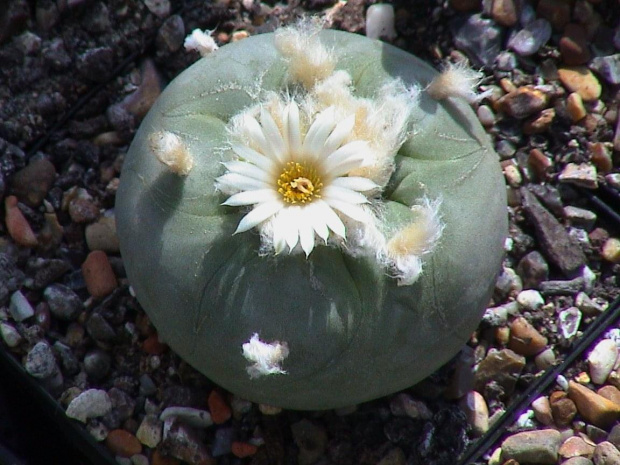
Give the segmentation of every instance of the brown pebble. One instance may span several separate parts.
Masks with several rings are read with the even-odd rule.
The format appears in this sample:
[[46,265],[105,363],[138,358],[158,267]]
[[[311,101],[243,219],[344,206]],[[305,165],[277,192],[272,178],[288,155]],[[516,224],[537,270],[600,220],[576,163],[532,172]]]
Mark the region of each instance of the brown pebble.
[[593,460],[595,465],[616,465],[620,464],[620,451],[610,442],[606,441],[597,445],[594,451]]
[[135,116],[139,121],[143,118],[149,110],[161,93],[163,86],[163,81],[159,74],[154,62],[147,58],[142,64],[141,69],[141,81],[138,89],[124,98],[120,105],[127,111]]
[[547,344],[547,338],[543,337],[524,317],[517,317],[510,325],[510,339],[508,343],[508,348],[521,355],[528,356],[532,356],[537,354],[544,350]]
[[583,100],[579,94],[575,92],[569,94],[566,101],[566,108],[570,118],[573,122],[577,122],[583,119],[587,114],[587,112],[583,103]]
[[141,452],[142,450],[142,445],[134,435],[122,429],[117,429],[109,432],[107,437],[105,443],[109,450],[116,455],[123,457],[130,457]]
[[102,216],[94,223],[88,225],[85,229],[86,242],[90,250],[102,250],[109,253],[119,253],[119,242],[116,230],[116,223],[114,217]]
[[162,455],[159,450],[155,450],[152,456],[151,461],[151,465],[180,465],[181,461],[175,457],[167,456]]
[[537,12],[536,10],[538,16],[549,21],[555,31],[562,31],[566,25],[570,21],[571,11],[571,5],[564,0],[542,0],[538,3]]
[[610,151],[605,143],[601,142],[596,142],[589,144],[589,151],[592,163],[597,167],[597,173],[607,174],[613,169],[613,164],[611,156]]
[[68,212],[71,218],[75,223],[89,223],[95,221],[99,216],[99,209],[95,203],[91,200],[86,198],[79,198],[79,197],[72,200],[69,204]]
[[572,436],[567,439],[560,447],[559,451],[558,451],[561,458],[566,459],[574,457],[592,457],[595,449],[595,444],[587,441],[583,438],[578,436]]
[[118,287],[117,279],[107,257],[106,253],[102,251],[92,251],[88,255],[81,268],[86,284],[87,289],[91,296],[97,298],[101,298],[107,296]]
[[559,46],[563,62],[568,65],[581,65],[586,63],[591,59],[591,55],[588,44],[589,44],[585,29],[582,25],[574,23],[569,23],[564,30],[564,33],[559,42]]
[[550,395],[549,399],[551,410],[553,415],[554,421],[557,426],[564,427],[570,425],[577,412],[576,404],[572,400],[568,398],[566,393],[562,391],[555,391]]
[[558,69],[558,75],[561,82],[570,92],[577,92],[585,102],[596,101],[601,96],[601,86],[597,77],[585,66],[575,66],[573,67],[565,67]]
[[578,164],[572,163],[568,163],[564,168],[558,177],[559,181],[576,185],[588,189],[596,189],[598,186],[598,178],[596,168],[592,164],[586,163]]
[[531,406],[534,413],[536,419],[541,423],[546,426],[550,426],[554,423],[552,414],[550,406],[549,397],[541,396],[532,402]]
[[538,180],[542,180],[546,179],[552,165],[552,162],[550,158],[544,155],[542,151],[536,148],[530,150],[528,158],[528,164],[532,171],[534,175]]
[[5,221],[8,232],[11,237],[18,245],[29,248],[36,247],[38,243],[37,238],[28,222],[18,206],[18,201],[16,196],[9,196],[5,198]]
[[573,381],[569,382],[568,396],[575,402],[579,414],[587,421],[598,427],[605,429],[612,425],[616,420],[620,418],[620,405],[605,398],[597,394],[593,391]]
[[615,403],[620,404],[620,390],[614,386],[610,385],[607,385],[602,387],[597,390],[597,394],[598,394]]
[[523,132],[528,135],[537,134],[543,133],[547,131],[555,119],[556,113],[553,108],[549,108],[543,110],[537,115],[531,118],[524,122],[523,127]]
[[547,105],[548,99],[547,95],[543,92],[531,86],[523,86],[514,91],[507,94],[500,99],[498,103],[501,110],[509,115],[518,119],[523,119],[543,110]]
[[38,207],[41,203],[54,183],[56,172],[54,165],[48,160],[44,158],[40,158],[31,162],[24,168],[16,172],[13,176],[11,182],[12,191],[20,201],[31,207]]
[[614,263],[620,263],[620,239],[614,238],[609,238],[604,244],[602,248],[601,253],[602,258],[609,262]]
[[511,27],[517,23],[518,19],[517,7],[516,6],[514,0],[493,0],[491,11],[491,15],[495,22],[502,26]]
[[154,333],[147,337],[143,343],[142,342],[142,347],[143,351],[151,355],[160,355],[167,351],[168,347],[166,344],[160,342],[157,333]]

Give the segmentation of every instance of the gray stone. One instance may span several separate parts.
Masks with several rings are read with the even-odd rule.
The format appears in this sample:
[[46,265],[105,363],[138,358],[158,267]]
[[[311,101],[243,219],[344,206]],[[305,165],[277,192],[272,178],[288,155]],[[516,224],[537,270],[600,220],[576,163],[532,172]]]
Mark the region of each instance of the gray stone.
[[592,59],[589,66],[594,71],[610,84],[615,85],[620,84],[620,54],[616,54],[614,55],[596,57]]
[[69,417],[85,423],[88,419],[100,417],[109,412],[112,408],[112,403],[106,391],[94,389],[90,389],[80,394],[71,401],[66,411],[66,415]]
[[588,189],[594,189],[598,188],[597,170],[594,165],[587,163],[578,164],[574,163],[568,163],[564,168],[558,177],[559,182],[567,183]]
[[496,64],[498,69],[502,71],[511,71],[515,69],[518,65],[517,59],[514,53],[507,51],[502,51],[496,58]]
[[172,15],[165,21],[159,29],[156,38],[156,42],[157,52],[165,56],[180,49],[183,44],[186,35],[184,23],[182,17],[178,15]]
[[579,246],[573,242],[562,224],[547,210],[541,205],[534,195],[525,188],[521,188],[524,208],[529,219],[535,228],[537,236],[543,250],[551,261],[568,277],[572,277],[578,274],[580,270],[586,261],[585,255]]
[[49,306],[51,313],[57,318],[63,320],[72,320],[76,318],[83,309],[83,303],[74,291],[67,287],[61,284],[52,284],[45,289],[43,295]]
[[170,13],[171,7],[169,0],[144,0],[145,5],[151,13],[160,18],[164,18],[168,17]]
[[140,386],[139,390],[141,395],[146,396],[154,395],[157,391],[157,388],[153,381],[147,374],[143,374],[140,378]]
[[0,253],[0,305],[4,305],[10,294],[18,289],[24,278],[24,274],[17,266],[14,259],[8,254],[4,253]]
[[561,463],[563,464],[561,465],[593,465],[593,461],[586,457],[573,457]]
[[425,403],[419,400],[414,399],[413,397],[406,393],[400,393],[395,396],[390,403],[390,409],[393,415],[398,416],[407,416],[416,419],[428,420],[432,418],[432,413]]
[[575,294],[584,289],[585,285],[584,279],[582,277],[578,277],[571,280],[551,280],[542,282],[539,287],[540,292],[545,296],[554,295],[570,295]]
[[191,428],[178,421],[173,421],[167,429],[159,449],[162,455],[169,455],[184,461],[191,463],[210,463],[211,459],[208,449],[202,440]]
[[597,215],[592,211],[572,206],[565,206],[564,209],[564,216],[573,226],[585,229],[587,231],[591,231],[597,219]]
[[23,340],[22,336],[20,334],[15,327],[9,324],[4,322],[0,322],[0,335],[8,347],[13,348],[17,347]]
[[64,344],[59,341],[56,341],[53,346],[53,349],[60,361],[61,367],[63,371],[66,375],[73,375],[77,374],[80,370],[79,362],[71,348]]
[[111,429],[116,429],[120,427],[122,423],[133,415],[136,404],[135,400],[128,394],[119,388],[113,387],[107,392],[112,404],[112,408],[108,413],[103,416],[102,421]]
[[114,339],[116,335],[115,331],[112,327],[105,319],[101,314],[97,313],[93,313],[86,323],[86,328],[90,336],[99,341],[110,341]]
[[456,46],[467,54],[476,67],[485,66],[490,67],[502,48],[502,28],[496,24],[493,20],[484,18],[479,14],[475,14],[468,17],[455,19],[450,24]]
[[520,463],[539,464],[556,464],[558,457],[558,451],[561,444],[562,437],[560,432],[552,429],[545,429],[547,430],[530,431],[518,433],[508,437],[501,445],[502,452],[501,456],[503,461],[511,459],[515,460]]
[[616,446],[610,442],[606,441],[597,445],[594,451],[593,459],[594,465],[616,465],[620,464],[620,452]]
[[26,298],[21,291],[15,291],[11,296],[9,308],[9,312],[15,321],[20,322],[34,315],[34,309]]
[[101,349],[95,349],[88,352],[84,357],[84,369],[87,375],[92,379],[96,381],[100,380],[107,375],[111,367],[112,361],[110,355]]
[[105,440],[109,432],[109,430],[106,425],[99,421],[95,420],[90,420],[87,424],[86,428],[90,435],[98,442]]
[[590,298],[585,292],[581,292],[576,295],[575,301],[575,306],[580,310],[587,315],[592,315],[596,316],[603,312],[607,307],[607,305],[602,305],[595,300]]
[[522,30],[521,30],[514,34],[508,41],[507,47],[513,50],[521,56],[529,56],[534,54],[551,39],[552,29],[548,21],[544,19],[537,19],[527,24]]
[[171,417],[175,417],[184,423],[197,428],[205,428],[213,424],[210,413],[208,411],[190,407],[171,406],[163,410],[159,418],[162,422]]
[[42,379],[48,378],[54,375],[58,372],[58,369],[54,355],[50,346],[45,342],[38,342],[28,353],[26,357],[25,368],[28,373],[35,378]]

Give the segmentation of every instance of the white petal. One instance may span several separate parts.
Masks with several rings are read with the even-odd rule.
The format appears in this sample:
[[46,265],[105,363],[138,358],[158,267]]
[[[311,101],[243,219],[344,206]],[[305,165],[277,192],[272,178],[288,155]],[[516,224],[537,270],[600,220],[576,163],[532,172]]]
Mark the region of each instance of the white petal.
[[216,179],[216,183],[228,186],[236,189],[241,191],[272,188],[271,185],[263,181],[252,178],[236,173],[226,173]]
[[232,144],[232,150],[240,157],[252,163],[267,172],[273,172],[275,165],[271,159],[250,148],[240,144]]
[[362,194],[358,192],[349,189],[336,186],[331,184],[323,189],[323,195],[326,200],[331,199],[352,204],[359,204],[368,203],[368,199]]
[[262,154],[269,157],[271,154],[271,148],[266,139],[263,129],[259,123],[254,117],[250,115],[246,115],[243,119],[243,125],[246,132],[249,140],[257,144]]
[[316,202],[311,202],[306,208],[306,213],[307,217],[311,223],[312,227],[318,236],[326,243],[329,236],[329,230],[325,220],[322,216],[322,209],[317,207]]
[[300,126],[299,109],[295,102],[291,102],[288,106],[285,115],[285,126],[289,152],[292,159],[296,159],[296,155],[300,154],[302,145],[301,140]]
[[316,159],[320,155],[328,137],[336,125],[333,106],[329,108],[317,115],[309,129],[304,140],[303,147],[303,151],[309,159]]
[[337,165],[344,161],[351,159],[362,159],[368,151],[368,144],[366,141],[356,140],[357,141],[350,142],[342,146],[328,156],[325,161],[328,169],[330,165]]
[[338,148],[350,134],[355,124],[355,115],[351,115],[338,123],[327,139],[321,153],[320,158],[323,158],[327,156]]
[[337,235],[343,238],[345,237],[345,227],[342,221],[329,205],[325,201],[321,199],[316,199],[313,203],[328,227]]
[[349,189],[360,192],[363,192],[375,189],[381,187],[370,179],[363,177],[359,177],[351,176],[349,177],[339,177],[335,179],[330,182],[330,186],[336,186]]
[[255,179],[268,183],[270,182],[271,176],[263,170],[254,164],[242,161],[230,161],[222,164],[227,168],[227,170],[232,173],[236,173]]
[[285,144],[279,129],[272,116],[265,108],[261,108],[260,118],[261,116],[261,125],[268,144],[270,145],[272,153],[271,155],[278,160],[282,162],[285,161]]
[[330,179],[341,177],[346,175],[352,170],[363,166],[364,162],[363,158],[350,158],[343,161],[338,164],[334,164],[325,169]]
[[233,195],[226,200],[222,205],[231,206],[239,206],[250,205],[278,199],[278,193],[271,189],[260,189],[254,190],[244,191]]
[[279,200],[274,200],[268,202],[262,203],[254,207],[255,208],[242,218],[234,234],[246,231],[258,225],[275,214],[276,213],[283,208],[282,202]]
[[366,222],[370,219],[368,214],[366,210],[359,206],[351,204],[337,200],[327,198],[325,200],[328,205],[339,211],[345,215],[357,221],[362,222]]
[[297,213],[300,207],[294,206],[292,207],[286,207],[282,209],[274,219],[273,225],[274,235],[276,230],[278,230],[278,234],[281,234],[289,247],[289,253],[293,250],[299,241],[298,222]]
[[308,220],[308,218],[304,218],[304,222],[298,226],[301,247],[305,253],[307,258],[312,251],[314,247],[315,242],[315,238],[314,229]]
[[277,223],[274,216],[272,220],[273,243],[274,249],[276,255],[280,254],[283,251],[287,244],[285,238],[283,228],[276,227]]

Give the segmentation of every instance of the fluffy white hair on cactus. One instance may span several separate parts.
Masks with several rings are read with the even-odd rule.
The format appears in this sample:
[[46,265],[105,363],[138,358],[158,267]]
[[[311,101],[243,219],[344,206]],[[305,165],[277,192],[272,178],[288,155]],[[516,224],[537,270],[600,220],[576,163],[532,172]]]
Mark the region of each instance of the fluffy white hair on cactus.
[[287,374],[282,368],[281,364],[289,354],[289,349],[287,343],[276,341],[269,343],[261,341],[258,334],[254,333],[248,342],[242,344],[243,355],[248,361],[253,363],[245,369],[252,380],[265,375],[282,374]]

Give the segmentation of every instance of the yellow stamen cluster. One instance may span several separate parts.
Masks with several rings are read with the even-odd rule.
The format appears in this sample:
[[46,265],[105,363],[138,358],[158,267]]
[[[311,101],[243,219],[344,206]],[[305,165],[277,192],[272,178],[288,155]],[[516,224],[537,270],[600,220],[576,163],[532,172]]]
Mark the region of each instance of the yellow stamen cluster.
[[320,198],[319,194],[323,184],[316,170],[312,167],[305,166],[296,162],[288,162],[279,177],[277,182],[278,186],[278,192],[282,195],[285,202],[293,204],[300,203],[304,204],[309,202],[316,198]]

